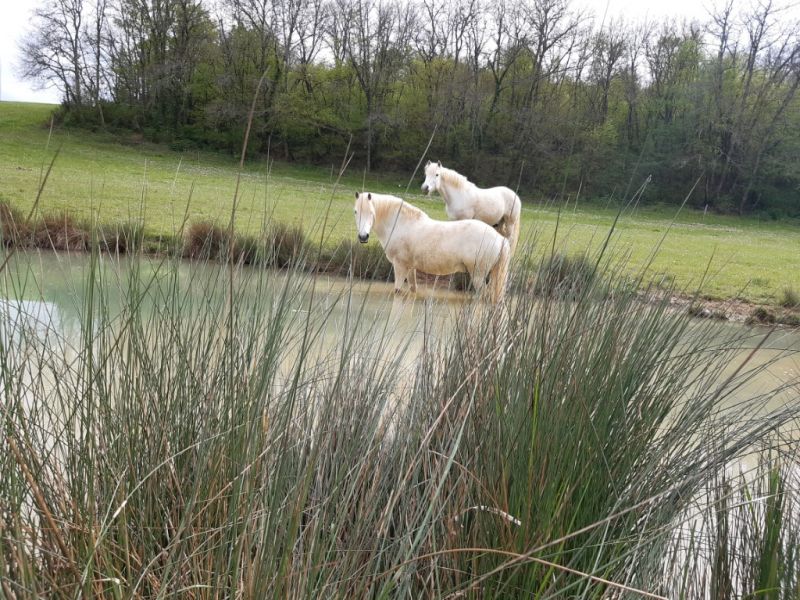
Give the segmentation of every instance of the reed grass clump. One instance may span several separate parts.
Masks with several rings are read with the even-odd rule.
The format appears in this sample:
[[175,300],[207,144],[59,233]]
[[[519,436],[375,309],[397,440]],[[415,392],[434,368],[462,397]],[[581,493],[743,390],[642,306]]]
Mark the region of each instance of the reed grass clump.
[[227,255],[230,246],[233,242],[229,230],[209,221],[193,222],[185,232],[183,250],[183,256],[190,259],[209,260],[224,259]]
[[578,297],[589,288],[595,275],[596,267],[595,263],[586,255],[573,255],[557,252],[547,256],[540,262],[532,283],[533,292],[540,295],[549,295]]
[[32,230],[32,247],[48,250],[82,252],[91,248],[92,236],[90,229],[86,226],[78,222],[76,218],[66,211],[61,213],[46,214],[34,223]]
[[30,235],[30,229],[23,216],[19,210],[12,206],[6,201],[0,201],[0,234],[2,237],[2,245],[5,247],[11,247],[26,243]]
[[264,265],[267,259],[265,246],[257,236],[245,235],[237,235],[234,242],[233,257],[235,261],[245,265]]
[[101,251],[108,252],[114,254],[125,254],[136,253],[142,250],[144,246],[145,235],[142,223],[133,221],[118,223],[98,227],[97,232],[97,242]]
[[345,276],[351,275],[355,278],[386,281],[393,277],[393,268],[380,245],[375,243],[362,244],[352,240],[345,240],[340,243],[320,261],[319,270],[325,272],[330,272]]
[[668,551],[671,560],[665,561],[664,578],[672,584],[667,589],[681,591],[678,597],[695,598],[793,598],[800,594],[800,553],[800,509],[795,454],[791,461],[777,460],[766,451],[750,468],[738,472],[722,471],[710,482],[697,505],[687,511],[683,527],[677,531]]
[[747,320],[748,324],[764,324],[768,325],[777,323],[777,318],[774,312],[765,307],[756,307],[751,312]]
[[788,286],[783,289],[779,303],[782,306],[786,308],[800,308],[800,293],[792,287]]
[[196,260],[225,262],[232,259],[234,262],[265,267],[287,268],[304,262],[309,255],[310,245],[304,235],[302,228],[281,223],[271,223],[262,234],[255,236],[236,233],[225,227],[206,221],[191,223],[184,236],[182,256]]
[[[740,354],[747,335],[671,311],[666,303],[643,303],[635,292],[601,295],[601,273],[567,301],[549,294],[520,296],[497,308],[478,302],[466,303],[443,328],[421,338],[405,338],[388,300],[377,309],[351,289],[324,295],[298,265],[282,273],[211,262],[133,261],[124,273],[95,251],[80,286],[83,300],[71,329],[31,326],[22,310],[3,312],[0,366],[4,384],[3,435],[0,444],[0,585],[16,598],[93,596],[146,597],[191,593],[196,598],[247,596],[387,598],[392,597],[627,597],[637,591],[677,598],[711,558],[684,549],[695,534],[685,525],[702,498],[730,498],[753,509],[771,514],[756,545],[712,527],[703,529],[703,547],[737,554],[736,572],[771,572],[763,557],[797,556],[795,482],[786,478],[766,496],[754,496],[742,481],[719,479],[753,449],[768,443],[766,473],[794,459],[774,437],[800,416],[795,388],[766,389],[730,400],[757,372],[745,363],[723,380],[718,373]],[[0,279],[7,298],[21,302],[32,275],[22,267]],[[798,574],[794,558],[781,578],[790,593]],[[441,322],[419,314],[420,323]]]
[[284,223],[274,222],[267,229],[267,264],[280,268],[286,268],[304,262],[308,259],[311,249],[311,245],[307,240],[302,228],[298,226],[291,226]]
[[[601,287],[603,295],[611,292],[596,280],[598,274],[596,261],[585,255],[574,255],[554,250],[542,257],[537,257],[531,250],[531,245],[527,250],[522,248],[516,261],[516,268],[511,275],[510,284],[511,291],[517,294],[545,296],[571,300],[579,298],[587,291],[598,292]],[[624,280],[620,273],[614,273],[614,288],[631,288],[630,283]]]
[[100,251],[121,254],[136,252],[143,247],[145,237],[143,225],[139,222],[132,221],[98,226],[94,227],[78,220],[70,212],[49,213],[28,219],[17,209],[6,202],[0,202],[0,230],[3,246],[7,248],[36,249],[58,251],[85,252],[96,246]]

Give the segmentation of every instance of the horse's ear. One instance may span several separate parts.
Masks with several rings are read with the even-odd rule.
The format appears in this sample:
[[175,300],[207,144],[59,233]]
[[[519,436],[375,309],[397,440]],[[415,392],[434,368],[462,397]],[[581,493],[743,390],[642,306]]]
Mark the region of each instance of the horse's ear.
[[438,166],[441,167],[442,167],[442,165],[441,161],[438,161]]
[[368,200],[372,201],[370,200],[372,200],[372,196],[371,193],[368,193]]
[[426,167],[431,164],[431,162],[429,159],[426,163]]

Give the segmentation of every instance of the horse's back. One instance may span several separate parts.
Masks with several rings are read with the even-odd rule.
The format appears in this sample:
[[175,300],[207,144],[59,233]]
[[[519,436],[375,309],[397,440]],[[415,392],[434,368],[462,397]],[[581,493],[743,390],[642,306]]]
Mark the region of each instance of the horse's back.
[[503,237],[487,224],[475,219],[466,219],[459,221],[438,221],[430,218],[420,229],[414,243],[413,254],[420,270],[436,275],[442,275],[454,272],[455,268],[472,272],[477,265],[483,267],[494,264],[502,249]]
[[476,204],[474,205],[476,218],[484,221],[491,225],[497,225],[501,220],[518,212],[517,206],[520,202],[518,196],[515,191],[506,186],[497,186],[489,188],[479,188],[476,186],[477,193],[475,196]]

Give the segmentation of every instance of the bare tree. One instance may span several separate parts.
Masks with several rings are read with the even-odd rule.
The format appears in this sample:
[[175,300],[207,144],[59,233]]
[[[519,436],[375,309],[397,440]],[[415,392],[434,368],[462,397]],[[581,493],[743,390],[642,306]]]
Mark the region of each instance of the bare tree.
[[[778,130],[794,100],[800,83],[797,76],[800,65],[800,40],[797,34],[797,24],[782,23],[782,10],[770,0],[759,0],[734,21],[733,2],[726,3],[712,16],[711,33],[716,42],[712,87],[718,152],[725,159],[716,177],[716,197],[726,194],[738,196],[738,209],[742,213],[752,200],[751,193],[767,157],[779,144]],[[728,93],[723,87],[728,70],[738,73],[738,80]],[[734,39],[737,26],[744,32],[745,44],[741,53]]]
[[429,110],[445,118],[449,117],[453,111],[462,111],[465,103],[463,87],[467,82],[457,80],[466,72],[463,68],[462,59],[469,42],[469,31],[475,21],[481,17],[477,0],[449,0],[445,2],[438,2],[431,0],[422,0],[417,8],[416,35],[412,36],[415,55],[419,60],[412,62],[412,68],[425,82]]
[[605,122],[608,114],[608,106],[609,94],[612,82],[619,73],[618,66],[624,56],[626,43],[625,30],[621,23],[612,21],[605,29],[598,32],[594,40],[594,49],[591,69],[592,75],[592,81],[596,87],[595,112],[597,121],[601,123]]
[[449,36],[448,9],[451,3],[439,2],[432,0],[421,0],[419,7],[419,30],[413,38],[413,43],[416,54],[424,64],[429,65],[437,58],[446,56],[448,48]]
[[[752,108],[746,111],[749,118],[742,119],[743,131],[738,138],[745,152],[742,161],[745,179],[738,206],[740,214],[744,212],[751,199],[750,194],[762,168],[765,156],[779,145],[782,136],[776,136],[779,127],[785,119],[787,111],[795,99],[800,83],[800,39],[797,34],[799,23],[795,23],[775,31],[775,35],[766,45],[757,85],[753,86],[754,78],[752,74],[746,75],[748,90],[755,95]],[[755,29],[761,29],[761,24],[756,20]]]
[[[84,72],[86,76],[86,87],[91,99],[92,103],[99,107],[100,98],[104,88],[109,88],[109,74],[107,44],[107,16],[108,0],[96,0],[91,13],[91,21],[87,26],[84,34],[85,42],[84,46],[89,56],[83,59],[87,67]],[[101,121],[103,121],[103,114],[100,108],[99,113]]]
[[566,43],[578,28],[582,19],[581,15],[572,12],[568,0],[533,0],[532,4],[522,4],[526,29],[529,33],[526,38],[532,62],[532,67],[528,89],[523,102],[524,108],[529,109],[537,104],[541,83],[558,71],[564,60],[572,52],[572,44]]
[[505,80],[524,49],[524,40],[523,25],[520,12],[516,7],[511,5],[505,0],[498,0],[488,12],[491,50],[488,56],[488,65],[493,81],[493,94],[487,118],[487,126],[497,109],[501,94],[505,88]]
[[351,4],[346,0],[340,0],[337,4],[340,11],[349,20],[350,26],[343,41],[346,55],[364,96],[366,107],[366,167],[369,171],[373,164],[375,140],[375,123],[385,118],[383,112],[386,99],[390,92],[392,82],[410,53],[411,35],[414,24],[414,13],[410,6],[371,0],[356,0]]
[[624,82],[624,95],[627,106],[625,127],[627,135],[628,145],[632,146],[639,141],[640,135],[639,118],[639,107],[641,86],[640,75],[640,59],[646,44],[650,27],[646,23],[642,23],[626,32],[625,55],[625,64],[622,74]]
[[[717,11],[710,14],[711,21],[708,28],[708,32],[712,38],[716,40],[716,52],[714,58],[712,77],[712,86],[713,92],[710,97],[714,104],[713,112],[718,120],[722,118],[723,112],[725,112],[723,91],[726,71],[735,64],[736,56],[736,47],[733,10],[734,6],[734,0],[726,0]],[[730,62],[728,57],[733,58]]]
[[82,46],[83,32],[84,0],[48,0],[40,7],[33,11],[33,31],[21,45],[21,72],[23,77],[34,80],[43,85],[54,85],[62,94],[66,105],[81,106],[84,101],[84,51]]
[[307,67],[315,61],[321,49],[329,16],[328,6],[321,0],[304,0],[297,22],[297,53],[299,61],[304,73]]
[[655,100],[657,118],[666,123],[671,123],[675,117],[682,88],[696,73],[700,62],[700,44],[701,32],[691,24],[680,29],[673,23],[665,23],[660,31],[645,40],[645,54],[651,79],[651,97]]

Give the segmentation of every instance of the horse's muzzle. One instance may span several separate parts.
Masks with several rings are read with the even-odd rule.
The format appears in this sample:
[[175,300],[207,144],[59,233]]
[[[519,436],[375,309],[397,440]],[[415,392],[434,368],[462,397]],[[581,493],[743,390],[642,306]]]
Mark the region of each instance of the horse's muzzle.
[[359,242],[363,244],[367,242],[369,238],[369,234],[363,234],[365,235],[359,234],[358,233],[358,238]]
[[422,184],[421,188],[423,192],[428,193],[428,186],[426,184]]

